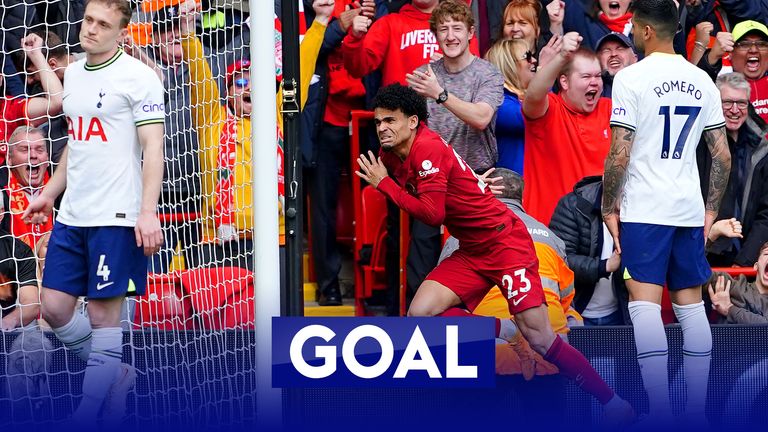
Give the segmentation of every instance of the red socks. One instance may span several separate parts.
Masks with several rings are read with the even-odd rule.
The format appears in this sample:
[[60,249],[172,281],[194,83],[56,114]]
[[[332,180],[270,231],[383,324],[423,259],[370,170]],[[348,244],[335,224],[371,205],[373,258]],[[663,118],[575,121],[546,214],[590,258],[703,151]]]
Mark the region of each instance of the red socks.
[[558,335],[544,357],[545,360],[557,366],[562,374],[574,381],[577,385],[587,392],[593,395],[600,403],[604,405],[613,398],[614,392],[605,382],[580,352],[565,342]]
[[[446,317],[480,317],[480,315],[475,315],[464,309],[456,307],[453,307],[446,310],[437,316]],[[499,337],[500,332],[501,328],[501,323],[499,319],[495,317],[495,337]]]

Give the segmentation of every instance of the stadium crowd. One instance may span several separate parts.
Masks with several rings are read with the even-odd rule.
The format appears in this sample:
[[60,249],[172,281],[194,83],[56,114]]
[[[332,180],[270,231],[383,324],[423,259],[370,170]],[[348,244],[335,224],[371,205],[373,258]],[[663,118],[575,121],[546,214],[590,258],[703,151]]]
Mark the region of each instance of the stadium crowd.
[[[627,301],[621,259],[600,216],[601,177],[610,142],[611,88],[615,74],[644,58],[633,46],[631,0],[469,0],[463,3],[450,0],[336,0],[332,17],[317,16],[311,0],[301,0],[302,148],[310,216],[308,230],[320,305],[342,304],[340,281],[343,250],[337,240],[337,207],[351,205],[339,192],[348,178],[351,110],[368,110],[379,87],[397,83],[411,87],[428,101],[429,127],[440,134],[482,180],[494,179],[494,168],[511,191],[499,192],[509,207],[528,216],[540,261],[553,269],[544,286],[551,304],[550,320],[564,334],[571,325],[629,324]],[[122,43],[124,51],[153,68],[165,85],[165,169],[159,212],[163,215],[165,247],[152,258],[150,272],[165,273],[174,268],[173,256],[182,255],[185,268],[234,266],[252,269],[252,226],[250,130],[251,111],[247,12],[210,2],[145,0],[134,4],[134,20]],[[62,115],[62,88],[67,65],[83,58],[77,37],[85,1],[51,2],[25,0],[3,9],[1,26],[6,32],[2,54],[0,150],[3,215],[0,220],[5,241],[2,276],[8,282],[0,288],[4,330],[26,325],[36,317],[38,300],[29,290],[40,278],[27,267],[28,258],[36,259],[40,268],[53,217],[44,224],[26,224],[20,215],[50,178],[70,137],[103,133],[97,124],[81,125]],[[727,190],[715,224],[708,234],[708,260],[713,267],[758,267],[758,288],[765,286],[764,244],[768,241],[768,27],[768,6],[757,0],[688,0],[678,4],[680,20],[674,43],[676,52],[706,72],[719,87],[733,162]],[[411,223],[406,269],[409,298],[437,263],[444,245],[440,228],[414,219]],[[398,212],[390,205],[387,220],[387,270],[390,295],[398,285]],[[721,307],[724,288],[713,279],[711,296],[716,310],[731,318],[744,301]],[[697,148],[702,196],[706,197],[710,162],[706,144]],[[281,246],[284,242],[282,164],[279,169]],[[276,32],[278,85],[281,78],[281,36]],[[377,149],[378,141],[363,131],[364,149]],[[669,87],[690,89],[682,76]],[[389,294],[388,315],[399,313]],[[278,156],[282,160],[282,134],[280,125]],[[761,295],[743,297],[747,303],[761,299]]]

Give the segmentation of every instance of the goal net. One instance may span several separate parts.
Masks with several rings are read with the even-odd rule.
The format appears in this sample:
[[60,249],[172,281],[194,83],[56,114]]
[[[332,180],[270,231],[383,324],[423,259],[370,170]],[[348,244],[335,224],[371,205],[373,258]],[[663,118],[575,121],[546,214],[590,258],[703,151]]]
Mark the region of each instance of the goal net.
[[[135,426],[229,425],[254,422],[256,411],[256,374],[254,346],[254,302],[251,223],[250,154],[243,124],[230,116],[243,107],[226,104],[247,103],[249,56],[248,2],[203,0],[195,22],[196,38],[183,39],[179,26],[180,0],[131,0],[134,11],[123,53],[147,63],[162,78],[165,89],[165,171],[159,208],[165,241],[161,252],[150,258],[147,292],[142,297],[131,297],[123,304],[124,361],[137,368],[136,388],[128,396],[125,424]],[[46,157],[17,159],[2,170],[6,177],[22,176],[25,169],[55,170],[67,139],[67,125],[31,56],[20,40],[32,31],[43,39],[42,51],[54,72],[63,78],[63,67],[84,57],[78,42],[85,0],[0,0],[4,104],[23,98],[29,108],[33,98],[50,98],[48,113],[35,119],[2,119],[10,126],[12,120],[40,128],[49,140]],[[0,334],[0,427],[55,421],[68,418],[79,403],[85,363],[64,348],[43,321]],[[0,286],[3,318],[21,306],[17,288],[21,265],[14,252],[13,257],[0,256],[0,269],[15,269]],[[41,271],[44,264],[46,230],[38,230],[33,239],[25,237]],[[5,221],[20,215],[6,178],[0,178],[6,204]],[[12,130],[3,137],[0,129],[3,159]],[[14,228],[3,227],[2,235],[19,237]],[[81,301],[76,312],[87,314],[87,301]]]

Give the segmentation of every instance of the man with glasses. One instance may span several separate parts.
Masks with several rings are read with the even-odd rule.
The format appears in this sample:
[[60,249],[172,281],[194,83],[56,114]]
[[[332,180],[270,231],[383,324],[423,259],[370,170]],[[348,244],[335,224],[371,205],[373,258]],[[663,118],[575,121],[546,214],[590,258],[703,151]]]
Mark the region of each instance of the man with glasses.
[[768,70],[768,27],[756,21],[744,21],[733,27],[732,33],[722,32],[717,34],[716,41],[711,50],[703,57],[698,66],[704,70],[714,79],[718,74],[728,71],[723,68],[723,59],[730,57],[731,64],[734,72],[742,73],[750,84],[750,101],[761,118],[768,123],[768,80],[765,75]]
[[[768,145],[761,139],[762,133],[749,109],[751,90],[749,81],[741,73],[730,73],[719,76],[716,83],[720,91],[729,147],[732,157],[732,163],[728,187],[723,198],[717,220],[735,218],[742,221],[742,237],[732,239],[723,237],[714,241],[707,250],[709,263],[719,267],[740,266],[753,266],[757,258],[761,245],[768,240],[768,216],[764,213],[768,205]],[[706,146],[698,145],[698,160],[702,189],[706,195],[709,182],[709,172],[711,160]]]

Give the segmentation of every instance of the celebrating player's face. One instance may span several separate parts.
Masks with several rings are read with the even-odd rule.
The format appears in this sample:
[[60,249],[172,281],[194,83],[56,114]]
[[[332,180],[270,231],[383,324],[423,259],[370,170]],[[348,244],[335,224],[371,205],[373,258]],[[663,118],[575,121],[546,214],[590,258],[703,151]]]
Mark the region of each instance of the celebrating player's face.
[[399,109],[394,111],[383,108],[376,108],[374,112],[374,121],[377,133],[382,149],[386,151],[391,151],[409,141],[412,137],[418,125],[418,120],[416,116],[407,116]]
[[45,172],[47,171],[49,163],[49,156],[44,137],[37,133],[31,133],[9,146],[8,162],[13,172],[14,176],[22,186],[41,187],[43,184]]
[[464,22],[449,19],[438,24],[436,36],[439,46],[446,58],[457,58],[467,51],[474,29],[468,29]]
[[81,45],[86,53],[91,54],[102,54],[110,52],[117,46],[118,40],[122,39],[127,30],[120,27],[122,16],[117,7],[110,7],[102,3],[91,1],[86,7],[80,33],[80,39]]
[[603,88],[600,65],[597,59],[581,56],[577,56],[573,61],[573,65],[570,74],[560,81],[563,91],[563,97],[571,107],[582,113],[591,113],[597,107]]
[[768,70],[768,47],[762,47],[758,45],[764,45],[765,39],[759,35],[749,34],[738,41],[735,45],[732,57],[732,64],[734,71],[743,73],[749,80],[757,80],[763,77]]

